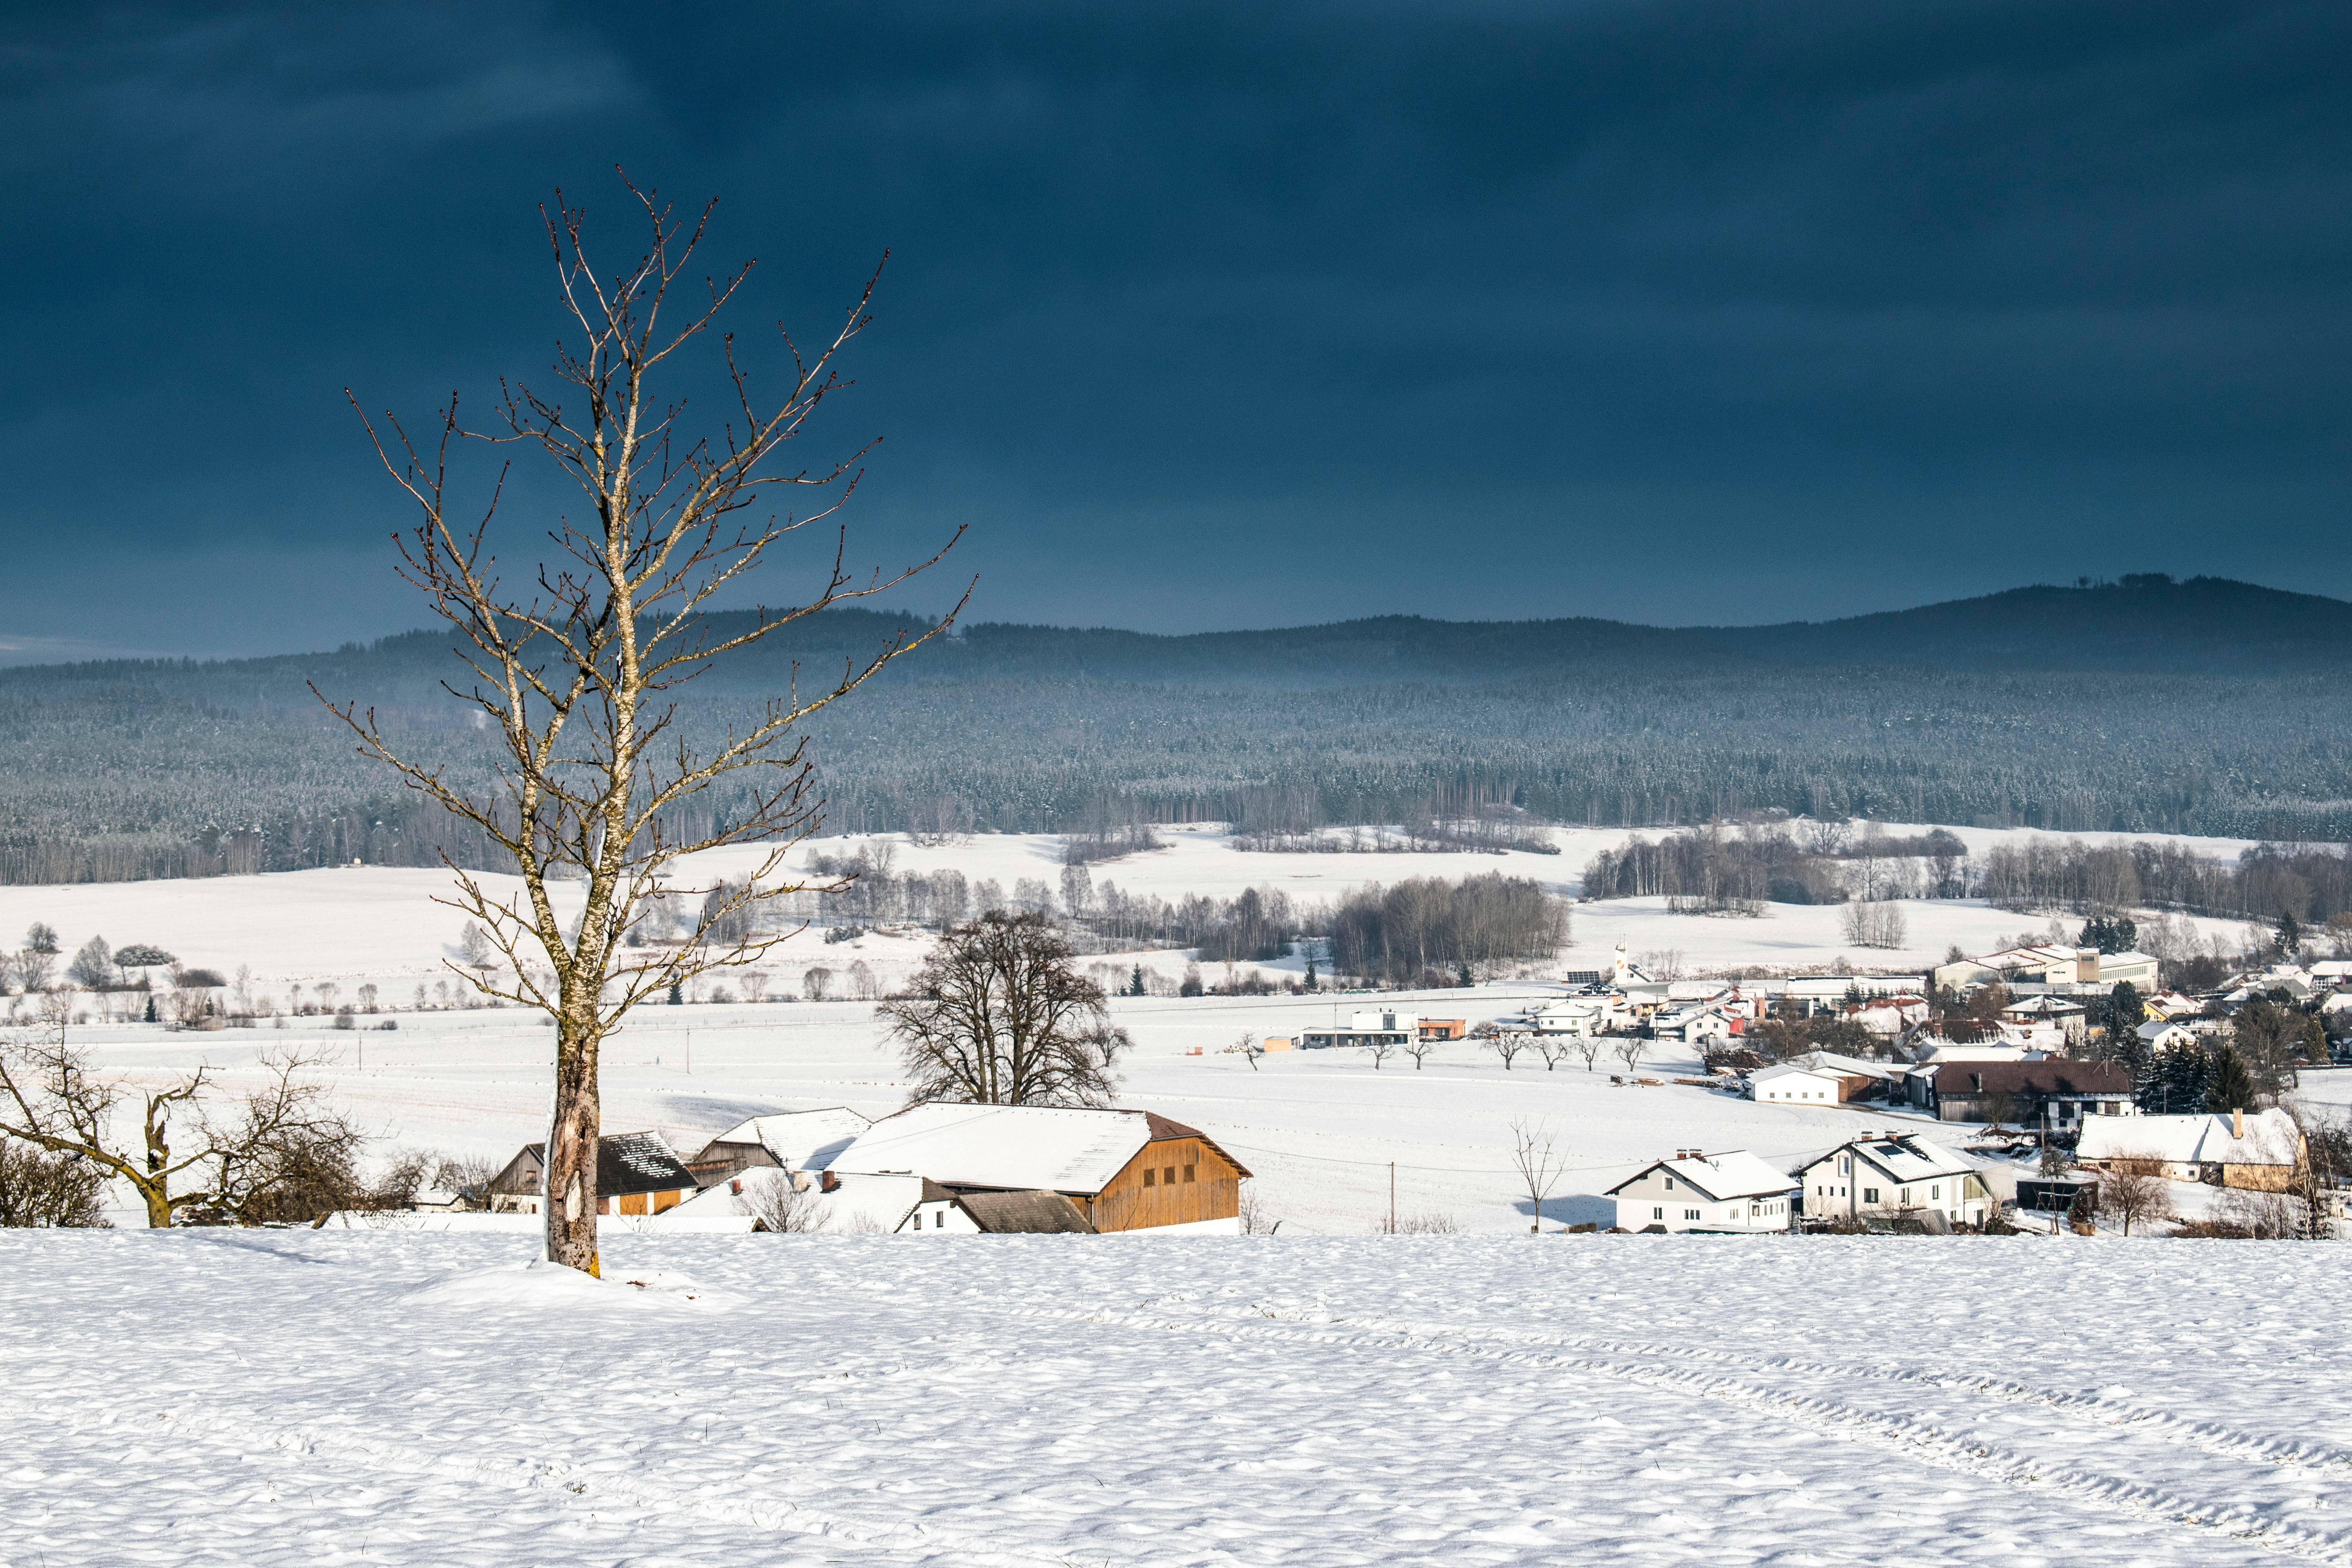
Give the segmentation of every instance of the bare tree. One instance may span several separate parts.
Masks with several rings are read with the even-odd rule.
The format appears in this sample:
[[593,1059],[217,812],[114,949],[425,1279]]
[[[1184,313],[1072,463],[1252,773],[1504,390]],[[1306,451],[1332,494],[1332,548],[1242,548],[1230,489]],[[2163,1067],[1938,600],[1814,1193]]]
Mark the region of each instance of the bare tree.
[[102,1228],[108,1224],[101,1212],[106,1176],[102,1170],[78,1153],[53,1153],[0,1136],[0,1227]]
[[1359,1047],[1371,1061],[1376,1070],[1380,1070],[1387,1058],[1397,1051],[1401,1042],[1385,1033],[1373,1035]]
[[1590,1072],[1596,1070],[1597,1059],[1605,1047],[1605,1037],[1596,1033],[1584,1033],[1571,1037],[1574,1048]]
[[1253,1032],[1244,1032],[1234,1044],[1224,1048],[1223,1054],[1242,1054],[1254,1073],[1257,1069],[1259,1058],[1264,1053],[1257,1037]]
[[1416,1071],[1421,1070],[1425,1058],[1433,1052],[1441,1042],[1435,1037],[1423,1035],[1416,1028],[1409,1036],[1402,1047],[1402,1051],[1412,1060]]
[[833,977],[833,970],[824,966],[813,966],[803,973],[803,994],[809,1001],[818,1002],[825,1000]]
[[1077,973],[1071,948],[1042,913],[993,910],[943,934],[903,995],[884,1002],[877,1011],[901,1048],[903,1063],[914,1082],[909,1103],[936,1100],[990,1104],[1100,1106],[1112,1098],[1114,1061],[1130,1044],[1124,1031],[1110,1026],[1103,988]]
[[[295,1052],[264,1053],[262,1086],[224,1105],[208,1065],[160,1089],[143,1090],[92,1075],[86,1054],[68,1047],[61,1011],[46,1028],[0,1046],[0,1134],[55,1154],[74,1156],[130,1184],[141,1197],[152,1227],[168,1227],[183,1210],[210,1210],[244,1221],[287,1217],[310,1194],[329,1191],[328,1173],[341,1173],[331,1197],[346,1194],[361,1136],[327,1105],[323,1086],[300,1079],[316,1059]],[[142,1145],[135,1151],[113,1141],[118,1108],[137,1108]],[[175,1131],[174,1120],[185,1112],[185,1135]]]
[[1645,1056],[1652,1042],[1638,1035],[1619,1037],[1615,1042],[1614,1054],[1623,1064],[1629,1073],[1638,1072],[1642,1058]]
[[1573,1037],[1555,1034],[1538,1033],[1532,1039],[1532,1047],[1544,1062],[1548,1071],[1553,1070],[1559,1062],[1568,1059],[1574,1052]]
[[2134,1224],[2146,1224],[2174,1217],[2175,1213],[2163,1161],[2152,1156],[2124,1156],[2102,1162],[2096,1208],[2101,1216],[2119,1226],[2124,1235],[2128,1236]]
[[1546,1123],[1515,1120],[1509,1124],[1513,1138],[1512,1163],[1530,1200],[1531,1233],[1538,1231],[1543,1205],[1568,1168]]
[[[395,417],[366,428],[384,468],[420,511],[418,526],[400,542],[402,574],[457,631],[471,681],[446,688],[493,722],[504,745],[496,789],[471,794],[350,702],[334,709],[371,754],[514,858],[522,890],[502,899],[458,867],[450,905],[483,925],[507,965],[494,976],[451,966],[481,992],[549,1013],[558,1029],[545,1211],[549,1260],[596,1273],[596,1159],[601,1117],[598,1068],[602,1040],[637,1005],[707,970],[752,963],[788,931],[705,942],[732,914],[803,886],[778,876],[790,849],[822,820],[800,722],[951,622],[955,612],[916,636],[903,630],[804,690],[795,670],[783,693],[705,752],[672,733],[677,689],[719,660],[826,607],[886,591],[932,562],[858,584],[845,569],[845,533],[836,533],[821,586],[800,605],[724,621],[702,613],[714,594],[745,588],[779,539],[835,513],[856,485],[857,458],[797,469],[778,461],[825,398],[845,386],[834,361],[863,325],[878,269],[822,352],[807,359],[784,334],[782,389],[761,401],[730,332],[717,339],[732,393],[719,427],[699,437],[681,428],[684,405],[655,391],[669,360],[710,328],[749,274],[683,284],[713,209],[688,220],[631,184],[648,235],[646,252],[614,276],[600,278],[587,257],[583,211],[562,201],[545,220],[563,306],[582,338],[558,346],[554,375],[579,395],[576,404],[508,384],[488,431],[461,425],[455,395],[438,413],[436,438],[415,442]],[[581,489],[587,520],[560,517],[547,531],[556,552],[520,595],[506,591],[488,539],[505,475],[471,506],[452,492],[451,458],[469,439],[533,447]],[[760,864],[715,903],[705,898],[689,940],[677,949],[626,946],[627,932],[679,856],[742,842],[767,847]],[[803,486],[820,498],[811,513],[751,511]],[[582,889],[575,921],[559,916],[550,882],[577,879]],[[712,809],[705,792],[743,773],[751,783]],[[666,321],[673,285],[691,302]]]
[[831,1205],[812,1180],[803,1174],[756,1168],[740,1177],[742,1190],[735,1195],[737,1211],[754,1217],[757,1228],[774,1234],[806,1234],[824,1230],[830,1216]]
[[1507,1071],[1511,1069],[1517,1056],[1528,1049],[1533,1037],[1527,1032],[1515,1030],[1499,1030],[1486,1040],[1486,1047],[1499,1057]]
[[771,978],[766,971],[748,970],[740,978],[746,1002],[756,1003],[763,1001],[765,989]]

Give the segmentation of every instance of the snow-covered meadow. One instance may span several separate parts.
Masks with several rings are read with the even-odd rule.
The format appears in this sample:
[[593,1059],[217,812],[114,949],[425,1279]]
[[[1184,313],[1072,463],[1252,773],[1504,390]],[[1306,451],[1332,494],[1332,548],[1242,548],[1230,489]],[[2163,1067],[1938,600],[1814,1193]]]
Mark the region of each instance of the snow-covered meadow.
[[646,1287],[522,1269],[526,1239],[438,1233],[0,1233],[0,1411],[13,1437],[0,1476],[5,1568],[135,1563],[1039,1564],[1774,1563],[2207,1564],[2352,1560],[2352,1351],[2332,1321],[2347,1256],[2336,1247],[2063,1238],[1714,1238],[1614,1237],[1329,1238],[611,1237],[607,1266]]

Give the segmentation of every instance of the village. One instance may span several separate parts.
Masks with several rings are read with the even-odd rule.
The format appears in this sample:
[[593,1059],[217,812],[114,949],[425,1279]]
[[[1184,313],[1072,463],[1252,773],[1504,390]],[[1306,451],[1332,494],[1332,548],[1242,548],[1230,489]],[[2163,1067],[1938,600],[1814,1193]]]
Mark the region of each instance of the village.
[[[1594,1233],[2326,1235],[2344,1215],[2348,1165],[2342,1123],[2295,1089],[2300,1076],[2330,1074],[2332,1042],[2352,1016],[2352,961],[2279,962],[2191,994],[2162,986],[2158,961],[2137,951],[2047,942],[1952,959],[1926,972],[1663,981],[1618,948],[1606,970],[1570,970],[1513,1011],[1442,1016],[1419,1000],[1334,997],[1330,1023],[1185,1049],[1178,1061],[1243,1063],[1250,1075],[1291,1059],[1395,1073],[1475,1057],[1510,1071],[1565,1067],[1624,1091],[1696,1089],[1764,1110],[1856,1112],[1879,1122],[1791,1153],[1774,1134],[1769,1150],[1708,1146],[1704,1122],[1580,1200],[1566,1171],[1520,1170],[1529,1229]],[[693,1143],[653,1128],[605,1134],[596,1184],[599,1212],[657,1232],[1279,1235],[1240,1151],[1146,1102],[1108,1108],[928,1102],[874,1115],[845,1104],[756,1113]],[[541,1210],[543,1146],[530,1142],[454,1189],[419,1191],[409,1205],[336,1215],[337,1226],[527,1228]],[[1376,1228],[1414,1229],[1392,1211]]]

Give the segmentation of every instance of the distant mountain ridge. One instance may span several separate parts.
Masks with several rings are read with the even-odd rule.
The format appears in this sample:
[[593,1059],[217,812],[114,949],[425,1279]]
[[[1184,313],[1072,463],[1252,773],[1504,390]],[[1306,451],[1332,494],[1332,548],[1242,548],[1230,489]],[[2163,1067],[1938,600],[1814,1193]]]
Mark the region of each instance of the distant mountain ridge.
[[1745,626],[1660,627],[1591,617],[1512,622],[1451,622],[1401,616],[1277,630],[1171,635],[985,623],[966,627],[940,662],[993,676],[1059,676],[1166,684],[1300,687],[1423,681],[1465,683],[1571,679],[1602,674],[1667,675],[1871,668],[1929,668],[1967,672],[2051,672],[2269,676],[2352,669],[2352,603],[2219,578],[2139,575],[2093,587],[2028,586],[1979,597],[1828,621]]
[[[2143,574],[2089,587],[2035,586],[1835,620],[1758,626],[1665,627],[1593,617],[1513,621],[1449,621],[1402,615],[1273,629],[1174,634],[994,622],[970,623],[883,672],[886,685],[975,679],[1087,679],[1171,687],[1299,689],[1409,683],[1493,685],[1609,676],[1670,676],[1874,668],[1934,669],[1965,673],[2087,673],[2268,677],[2352,670],[2352,603],[2220,578]],[[439,700],[438,680],[451,670],[450,633],[423,629],[337,650],[225,660],[115,660],[0,668],[0,690],[124,679],[194,680],[210,700],[236,705],[309,705],[308,680],[332,693],[374,700]],[[929,626],[923,616],[850,607],[813,616],[731,657],[696,686],[711,693],[777,689],[798,660],[809,676],[829,662],[869,657],[898,628]],[[714,635],[748,624],[751,612],[720,611],[708,616]]]

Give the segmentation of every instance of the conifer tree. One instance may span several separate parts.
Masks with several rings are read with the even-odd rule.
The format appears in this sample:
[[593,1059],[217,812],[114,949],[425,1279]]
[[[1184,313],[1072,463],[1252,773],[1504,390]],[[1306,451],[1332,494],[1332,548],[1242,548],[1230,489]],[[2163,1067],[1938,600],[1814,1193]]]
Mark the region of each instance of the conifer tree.
[[2251,1075],[2234,1046],[2224,1042],[2211,1052],[2205,1091],[2204,1110],[2218,1113],[2251,1108],[2255,1089]]

